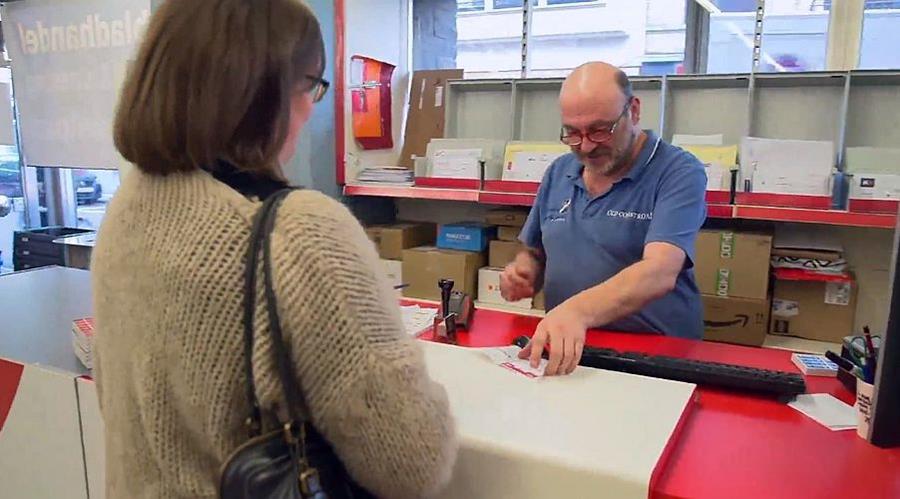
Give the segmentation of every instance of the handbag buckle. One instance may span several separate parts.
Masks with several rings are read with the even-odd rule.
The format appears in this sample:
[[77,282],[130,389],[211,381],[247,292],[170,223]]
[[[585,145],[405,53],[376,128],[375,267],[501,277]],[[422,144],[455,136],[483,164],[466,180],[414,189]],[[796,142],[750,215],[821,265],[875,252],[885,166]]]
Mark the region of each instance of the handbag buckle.
[[322,488],[318,470],[312,467],[308,467],[299,473],[299,482],[302,493],[306,496],[311,496],[322,492]]

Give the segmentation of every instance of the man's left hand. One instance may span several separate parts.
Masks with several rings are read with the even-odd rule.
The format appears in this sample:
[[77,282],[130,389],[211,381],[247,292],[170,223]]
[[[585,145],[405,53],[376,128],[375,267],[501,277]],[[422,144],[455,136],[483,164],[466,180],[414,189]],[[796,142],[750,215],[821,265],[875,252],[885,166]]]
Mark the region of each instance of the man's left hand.
[[550,350],[549,361],[544,374],[549,376],[569,374],[573,372],[578,365],[583,351],[587,326],[585,319],[570,300],[553,309],[539,324],[530,342],[519,354],[521,359],[529,358],[532,367],[537,368],[545,346],[549,345]]

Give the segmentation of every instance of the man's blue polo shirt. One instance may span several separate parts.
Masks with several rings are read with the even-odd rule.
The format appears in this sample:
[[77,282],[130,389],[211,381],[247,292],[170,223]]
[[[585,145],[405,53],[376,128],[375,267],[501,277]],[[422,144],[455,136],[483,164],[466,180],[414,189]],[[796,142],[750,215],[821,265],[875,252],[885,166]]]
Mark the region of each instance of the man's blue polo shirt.
[[647,139],[631,171],[605,194],[591,199],[582,177],[583,166],[574,154],[568,154],[555,161],[546,172],[533,207],[519,238],[530,247],[543,249],[546,255],[545,284],[546,305],[550,310],[577,293],[600,284],[642,259],[645,244],[653,242],[666,242],[681,248],[688,257],[672,292],[646,306],[640,312],[602,327],[614,330],[637,332],[654,332],[672,336],[701,339],[703,330],[701,297],[694,278],[693,265],[697,234],[706,217],[705,193],[707,180],[703,165],[692,155],[659,139],[655,133],[647,130]]

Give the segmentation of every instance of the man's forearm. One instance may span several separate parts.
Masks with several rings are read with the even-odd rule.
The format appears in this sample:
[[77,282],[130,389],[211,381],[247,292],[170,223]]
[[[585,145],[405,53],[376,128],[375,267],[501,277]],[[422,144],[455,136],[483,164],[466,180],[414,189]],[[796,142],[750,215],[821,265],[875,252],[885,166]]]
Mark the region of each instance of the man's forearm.
[[599,327],[623,318],[637,312],[651,302],[671,292],[674,287],[677,274],[673,275],[652,261],[643,260],[626,268],[605,282],[581,292],[567,300],[566,304],[571,305],[586,322],[588,327]]

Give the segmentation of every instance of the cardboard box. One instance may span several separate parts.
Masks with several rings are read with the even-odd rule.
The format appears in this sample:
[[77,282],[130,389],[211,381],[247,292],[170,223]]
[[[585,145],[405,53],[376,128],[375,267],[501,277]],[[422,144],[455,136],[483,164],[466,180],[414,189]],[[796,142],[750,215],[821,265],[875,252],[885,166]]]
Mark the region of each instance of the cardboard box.
[[377,248],[380,256],[384,259],[398,260],[402,259],[404,249],[430,244],[434,244],[436,229],[434,224],[426,223],[409,222],[386,225],[379,225],[366,228],[366,232]]
[[528,298],[520,300],[516,302],[509,302],[503,299],[500,290],[500,275],[503,270],[502,268],[484,267],[479,270],[478,277],[478,300],[484,303],[501,305],[509,307],[530,310],[533,304],[532,299]]
[[543,289],[541,292],[537,293],[533,299],[533,309],[538,310],[542,310],[542,311],[546,310],[545,296]]
[[412,169],[414,165],[412,156],[425,157],[427,146],[430,140],[444,136],[445,116],[444,96],[446,89],[447,80],[463,78],[464,71],[460,69],[448,70],[426,70],[413,72],[406,130],[402,151],[399,162],[400,166]]
[[442,249],[482,252],[486,250],[490,241],[496,238],[497,231],[495,226],[474,222],[460,222],[462,223],[447,224],[441,225],[439,231],[437,241],[437,246]]
[[454,290],[462,291],[471,295],[473,299],[477,298],[477,284],[478,270],[486,265],[486,255],[482,252],[443,250],[432,246],[404,249],[403,256],[402,273],[408,287],[402,292],[405,297],[440,301],[440,291],[438,287],[438,280],[442,278],[453,279],[455,283]]
[[761,346],[765,341],[769,325],[770,302],[768,298],[760,300],[755,299],[727,298],[715,296],[703,295],[704,315],[704,340],[754,346]]
[[521,227],[503,226],[498,226],[498,239],[502,241],[518,241],[518,237],[521,232],[522,228]]
[[775,283],[772,307],[770,333],[775,334],[795,336],[808,339],[841,344],[843,337],[853,334],[858,288],[855,282],[844,283],[836,282],[801,281],[790,281],[778,279]]
[[490,242],[489,259],[489,267],[503,268],[514,260],[517,254],[527,248],[518,241],[505,241],[495,240]]
[[485,218],[485,223],[492,225],[515,227],[523,227],[528,217],[528,211],[504,209],[494,210],[489,211]]
[[699,233],[696,245],[695,274],[701,293],[715,296],[763,300],[768,296],[769,280],[769,269],[773,236],[767,234],[724,231],[704,231]]

